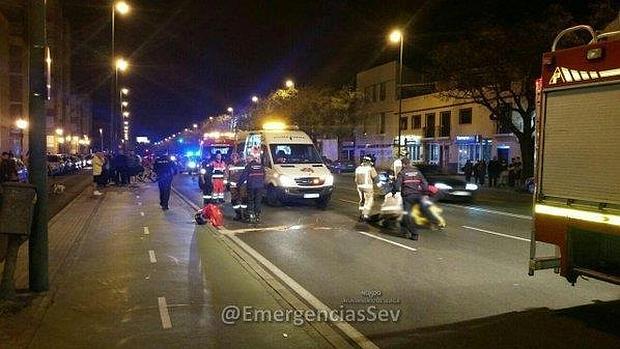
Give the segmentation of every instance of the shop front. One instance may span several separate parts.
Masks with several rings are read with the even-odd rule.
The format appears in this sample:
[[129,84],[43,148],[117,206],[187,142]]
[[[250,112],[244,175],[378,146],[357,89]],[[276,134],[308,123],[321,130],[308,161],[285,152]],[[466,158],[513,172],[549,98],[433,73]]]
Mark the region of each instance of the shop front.
[[[402,135],[401,140],[401,149],[402,155],[406,155],[412,162],[422,162],[424,158],[424,152],[423,147],[421,141],[421,136],[417,135]],[[395,149],[397,150],[398,138],[399,137],[395,137],[394,140]]]
[[456,137],[456,143],[458,150],[458,156],[457,169],[458,173],[462,173],[462,169],[468,160],[474,163],[481,160],[484,160],[488,163],[492,157],[491,157],[493,141],[490,139],[484,138],[480,135],[463,135]]

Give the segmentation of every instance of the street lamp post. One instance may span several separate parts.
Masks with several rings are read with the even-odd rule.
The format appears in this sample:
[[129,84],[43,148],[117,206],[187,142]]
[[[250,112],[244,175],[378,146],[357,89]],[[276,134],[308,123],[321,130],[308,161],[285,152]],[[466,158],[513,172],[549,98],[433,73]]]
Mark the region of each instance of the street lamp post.
[[100,140],[101,145],[101,149],[99,150],[103,151],[104,149],[103,131],[103,129],[101,128],[99,128]]
[[231,128],[230,126],[231,131],[237,130],[236,129],[236,122],[234,118],[234,111],[233,107],[228,107],[227,110],[229,114],[230,112],[231,118]]
[[28,128],[29,124],[27,120],[22,119],[18,119],[16,122],[16,126],[20,131],[20,155],[24,155],[24,151],[23,147],[24,147],[23,143],[24,135],[24,130]]
[[[115,110],[117,85],[118,81],[118,62],[115,62],[113,69],[114,79],[111,83],[110,110],[110,150],[114,149],[116,134],[114,125],[115,125],[114,119],[116,114]],[[120,15],[125,15],[129,13],[130,9],[129,5],[124,1],[113,1],[111,12],[112,16],[111,33],[111,57],[113,61],[116,57],[115,46],[115,20],[117,11]]]
[[399,76],[397,88],[398,94],[398,129],[398,156],[400,159],[402,146],[401,142],[402,130],[401,124],[402,106],[402,86],[403,64],[403,33],[399,30],[395,30],[390,34],[389,38],[392,43],[400,43],[399,62]]

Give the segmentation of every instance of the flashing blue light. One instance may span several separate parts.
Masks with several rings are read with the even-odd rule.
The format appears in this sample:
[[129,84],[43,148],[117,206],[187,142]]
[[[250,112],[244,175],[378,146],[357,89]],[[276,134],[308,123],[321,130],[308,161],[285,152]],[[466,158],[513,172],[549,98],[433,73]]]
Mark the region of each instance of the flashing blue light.
[[192,161],[189,161],[187,165],[190,169],[195,169],[197,166],[196,162]]
[[178,141],[179,143],[183,143],[184,142],[183,138],[179,138]]
[[186,157],[191,157],[195,154],[191,151],[189,151],[185,153]]

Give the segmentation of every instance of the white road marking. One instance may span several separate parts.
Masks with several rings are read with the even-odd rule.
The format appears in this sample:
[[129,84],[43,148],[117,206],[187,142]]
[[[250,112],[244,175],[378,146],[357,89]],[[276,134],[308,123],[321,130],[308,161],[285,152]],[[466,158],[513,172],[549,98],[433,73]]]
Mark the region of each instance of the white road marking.
[[342,199],[338,199],[338,201],[349,203],[356,204],[354,205],[359,205],[359,202],[348,200]]
[[477,231],[493,235],[509,238],[522,241],[528,242],[532,241],[529,239],[520,237],[501,233],[496,232],[478,228],[466,226],[462,226],[463,228]]
[[142,202],[139,202],[137,203],[139,207],[140,206],[142,205]]
[[476,211],[487,213],[489,213],[506,216],[516,218],[528,220],[532,220],[532,216],[516,214],[508,212],[488,209],[486,209],[478,207],[466,206],[445,203],[441,205],[452,207]]
[[[315,309],[330,313],[331,309],[290,277],[255,250],[240,239],[240,238],[233,234],[226,234],[226,236],[234,242],[280,279]],[[337,327],[357,344],[360,348],[378,349],[378,346],[347,322],[341,319],[332,323]],[[226,231],[225,227],[223,230]]]
[[149,228],[145,226],[144,228],[143,226],[143,231],[144,235],[150,235],[150,233]]
[[298,229],[301,227],[299,226],[283,225],[281,226],[254,228],[250,228],[231,230],[226,229],[222,230],[223,235],[224,234],[232,234],[230,235],[237,234],[250,232],[267,231],[285,231],[289,229],[293,230]]
[[373,238],[379,240],[383,241],[396,246],[404,248],[412,251],[416,253],[417,249],[400,243],[387,239],[380,237],[376,235],[360,231],[357,231],[357,233]]
[[140,212],[140,214],[143,218],[145,216],[144,212]]
[[150,250],[148,251],[149,257],[150,262],[154,264],[154,263],[158,263],[157,262],[156,256],[154,250]]
[[172,328],[172,324],[169,313],[166,300],[165,297],[158,297],[158,304],[160,315],[162,326],[163,329],[167,329]]

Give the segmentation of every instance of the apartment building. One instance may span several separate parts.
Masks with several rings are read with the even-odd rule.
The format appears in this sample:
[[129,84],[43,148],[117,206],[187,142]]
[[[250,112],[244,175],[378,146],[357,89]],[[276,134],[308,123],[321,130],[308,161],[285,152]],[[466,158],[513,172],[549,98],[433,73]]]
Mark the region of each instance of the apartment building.
[[[507,161],[513,157],[520,156],[520,150],[517,138],[510,132],[499,127],[497,123],[490,118],[490,112],[484,107],[469,100],[450,98],[438,93],[430,93],[403,98],[400,122],[401,136],[399,141],[398,134],[398,100],[396,96],[396,79],[398,71],[396,62],[391,62],[357,74],[357,89],[366,95],[368,116],[361,131],[356,138],[355,145],[357,158],[364,154],[373,154],[377,159],[377,167],[389,167],[401,146],[401,154],[405,154],[415,162],[435,164],[452,173],[460,172],[466,161],[489,160],[496,156]],[[385,99],[381,99],[381,86],[385,82]],[[376,99],[373,86],[379,86]]]

